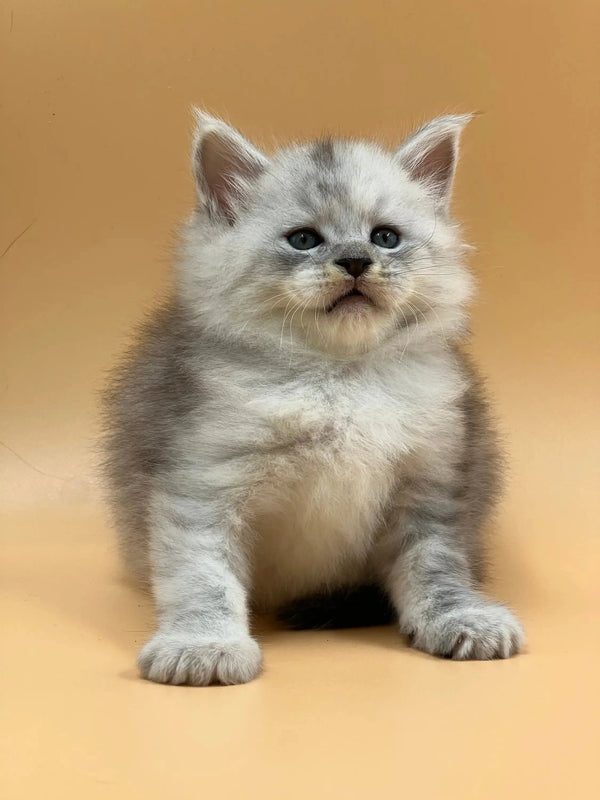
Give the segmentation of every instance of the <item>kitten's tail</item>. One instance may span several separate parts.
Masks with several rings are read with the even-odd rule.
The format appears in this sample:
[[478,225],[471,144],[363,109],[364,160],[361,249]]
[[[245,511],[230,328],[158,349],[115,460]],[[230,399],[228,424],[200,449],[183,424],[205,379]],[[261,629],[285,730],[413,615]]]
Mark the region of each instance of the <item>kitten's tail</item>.
[[362,627],[390,624],[398,618],[389,600],[379,586],[372,585],[340,589],[330,592],[323,592],[297,599],[281,608],[277,613],[277,619],[287,627],[295,630],[310,629],[324,629]]

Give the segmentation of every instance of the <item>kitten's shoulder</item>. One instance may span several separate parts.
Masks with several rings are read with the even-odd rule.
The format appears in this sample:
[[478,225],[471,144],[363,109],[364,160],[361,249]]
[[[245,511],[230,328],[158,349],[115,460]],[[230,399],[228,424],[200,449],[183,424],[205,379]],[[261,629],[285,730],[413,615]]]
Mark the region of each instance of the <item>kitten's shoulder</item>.
[[457,362],[463,374],[466,386],[460,404],[463,415],[465,428],[465,461],[472,476],[476,476],[471,483],[477,487],[487,502],[498,497],[501,491],[503,483],[502,477],[505,470],[505,458],[496,413],[491,405],[485,379],[470,354],[462,348],[457,348],[456,353]]
[[197,401],[198,393],[197,379],[189,366],[189,356],[191,349],[191,339],[185,317],[174,300],[168,299],[153,309],[138,327],[132,343],[112,373],[103,399],[110,426],[121,433],[131,435],[143,425],[153,426],[168,418],[172,420],[186,414]]

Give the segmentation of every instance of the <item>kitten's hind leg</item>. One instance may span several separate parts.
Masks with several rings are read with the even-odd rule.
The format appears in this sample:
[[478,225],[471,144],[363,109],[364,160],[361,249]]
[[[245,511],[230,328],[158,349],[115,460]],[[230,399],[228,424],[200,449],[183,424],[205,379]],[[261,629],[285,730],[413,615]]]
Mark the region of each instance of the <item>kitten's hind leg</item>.
[[364,585],[325,591],[299,598],[287,604],[278,610],[277,619],[287,627],[295,630],[314,629],[335,629],[374,626],[390,624],[398,619],[396,612],[385,592],[378,585]]
[[153,591],[159,618],[159,630],[143,648],[137,661],[142,677],[161,683],[198,685],[246,683],[258,675],[261,668],[261,654],[258,644],[250,635],[242,553],[237,553],[234,532],[205,504],[193,498],[162,492],[154,496],[151,511],[151,550]]

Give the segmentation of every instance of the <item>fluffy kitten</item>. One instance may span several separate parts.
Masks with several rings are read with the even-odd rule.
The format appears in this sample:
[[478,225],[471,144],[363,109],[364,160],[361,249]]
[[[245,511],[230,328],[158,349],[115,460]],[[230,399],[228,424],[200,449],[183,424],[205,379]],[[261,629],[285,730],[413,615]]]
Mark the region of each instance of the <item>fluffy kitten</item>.
[[524,639],[520,624],[506,608],[488,599],[478,590],[481,576],[480,527],[497,493],[497,453],[479,381],[457,346],[466,329],[472,282],[462,262],[464,246],[447,210],[461,133],[469,116],[444,116],[422,127],[393,154],[372,143],[324,140],[285,149],[268,159],[226,123],[199,112],[192,156],[199,201],[184,230],[173,295],[145,326],[137,346],[116,373],[108,396],[109,425],[107,471],[124,556],[131,570],[152,588],[158,614],[158,630],[138,656],[141,674],[150,680],[176,684],[243,683],[261,670],[261,652],[249,629],[249,609],[280,609],[291,625],[347,623],[346,610],[367,623],[371,601],[381,617],[393,609],[400,629],[417,649],[458,659],[505,658],[518,651]]

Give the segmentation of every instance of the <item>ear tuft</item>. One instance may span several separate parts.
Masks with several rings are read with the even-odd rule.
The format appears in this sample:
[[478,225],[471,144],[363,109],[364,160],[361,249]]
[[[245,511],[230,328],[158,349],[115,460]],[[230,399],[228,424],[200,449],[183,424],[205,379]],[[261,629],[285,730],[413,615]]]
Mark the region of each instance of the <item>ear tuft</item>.
[[193,111],[196,122],[192,153],[192,166],[200,201],[212,218],[233,224],[239,212],[249,200],[254,183],[269,163],[267,159],[232,127],[220,120],[194,107]]
[[397,150],[396,158],[412,179],[425,184],[436,202],[445,208],[449,202],[458,155],[460,136],[465,125],[473,118],[474,114],[465,114],[440,117],[431,121],[412,134]]

